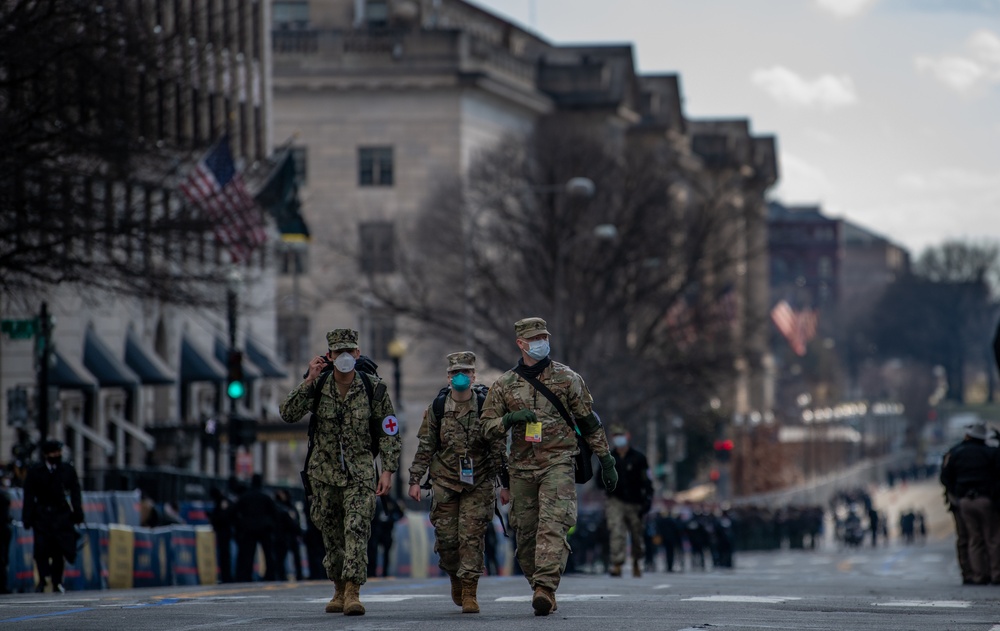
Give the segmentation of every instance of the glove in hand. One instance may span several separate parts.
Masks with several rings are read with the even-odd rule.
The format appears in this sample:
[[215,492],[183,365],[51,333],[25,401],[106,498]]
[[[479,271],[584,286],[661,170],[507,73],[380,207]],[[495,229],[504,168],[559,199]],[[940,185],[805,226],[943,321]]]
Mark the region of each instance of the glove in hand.
[[617,485],[618,479],[618,474],[616,470],[614,457],[609,453],[599,458],[602,469],[602,481],[605,487],[609,491],[614,491]]
[[534,412],[530,410],[518,410],[516,411],[507,413],[503,417],[503,424],[505,429],[510,429],[512,426],[524,423],[536,421],[536,416]]

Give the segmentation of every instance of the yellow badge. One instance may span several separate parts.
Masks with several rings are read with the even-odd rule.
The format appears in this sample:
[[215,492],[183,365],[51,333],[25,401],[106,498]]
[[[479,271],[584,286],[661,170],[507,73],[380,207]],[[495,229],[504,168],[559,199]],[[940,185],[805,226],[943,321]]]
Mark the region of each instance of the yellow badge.
[[537,443],[541,442],[542,424],[540,421],[526,423],[525,441],[529,442],[533,442]]

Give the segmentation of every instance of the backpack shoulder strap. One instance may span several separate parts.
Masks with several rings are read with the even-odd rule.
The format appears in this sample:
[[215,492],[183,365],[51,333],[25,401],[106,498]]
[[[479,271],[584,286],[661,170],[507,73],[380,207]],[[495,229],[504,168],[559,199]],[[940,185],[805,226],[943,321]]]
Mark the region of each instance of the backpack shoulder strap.
[[432,410],[435,417],[438,422],[442,419],[447,396],[450,391],[450,387],[445,387],[440,391],[433,401],[432,406]]

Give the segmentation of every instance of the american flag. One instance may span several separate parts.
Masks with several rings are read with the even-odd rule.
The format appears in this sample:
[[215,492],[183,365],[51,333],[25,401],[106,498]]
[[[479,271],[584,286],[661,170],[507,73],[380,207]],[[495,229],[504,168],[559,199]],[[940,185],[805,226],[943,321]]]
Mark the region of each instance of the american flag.
[[215,238],[226,247],[235,263],[241,263],[249,259],[254,249],[264,244],[267,238],[259,212],[253,199],[247,191],[241,175],[236,172],[227,136],[222,137],[195,166],[180,186],[180,190],[187,200],[205,213],[208,218],[215,223]]
[[806,344],[815,337],[817,331],[818,315],[816,311],[812,310],[794,311],[786,300],[781,300],[773,308],[770,314],[773,322],[786,339],[795,354],[803,357],[806,353]]

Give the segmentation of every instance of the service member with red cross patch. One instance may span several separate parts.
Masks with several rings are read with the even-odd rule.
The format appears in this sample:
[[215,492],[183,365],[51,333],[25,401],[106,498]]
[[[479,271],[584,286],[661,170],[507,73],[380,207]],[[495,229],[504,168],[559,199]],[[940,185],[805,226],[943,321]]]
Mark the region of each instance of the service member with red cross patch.
[[[312,358],[304,381],[287,396],[280,408],[282,419],[290,423],[299,422],[315,405],[311,448],[305,470],[311,490],[310,517],[322,534],[326,553],[324,564],[327,574],[335,583],[335,594],[324,609],[329,613],[364,615],[365,609],[359,598],[359,590],[367,576],[367,550],[377,495],[387,495],[399,462],[401,447],[398,422],[386,386],[379,377],[355,370],[355,363],[360,356],[357,330],[336,329],[327,333],[329,353]],[[334,368],[331,379],[319,380],[321,373],[331,362]],[[377,476],[372,453],[380,455],[382,472]]]

